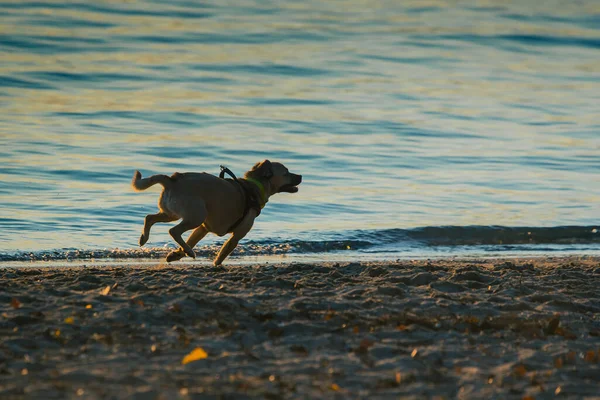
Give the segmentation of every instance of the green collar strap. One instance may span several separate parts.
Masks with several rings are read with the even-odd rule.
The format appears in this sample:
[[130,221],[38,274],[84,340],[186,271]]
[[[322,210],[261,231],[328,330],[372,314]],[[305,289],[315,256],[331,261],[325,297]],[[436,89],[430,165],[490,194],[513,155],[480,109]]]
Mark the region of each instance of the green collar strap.
[[255,179],[251,178],[246,178],[244,179],[254,184],[258,187],[260,194],[261,198],[260,199],[261,204],[260,206],[262,210],[268,201],[266,197],[265,189],[263,184],[259,181]]

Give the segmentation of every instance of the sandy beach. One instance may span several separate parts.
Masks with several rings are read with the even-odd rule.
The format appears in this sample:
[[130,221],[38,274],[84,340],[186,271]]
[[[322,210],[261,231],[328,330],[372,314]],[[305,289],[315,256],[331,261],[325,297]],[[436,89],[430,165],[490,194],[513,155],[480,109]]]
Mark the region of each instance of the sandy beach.
[[0,268],[0,399],[52,399],[75,398],[103,399],[282,398],[472,398],[501,399],[600,398],[600,259],[589,257],[488,260],[429,260],[388,262],[237,265],[220,268],[195,265],[33,267]]

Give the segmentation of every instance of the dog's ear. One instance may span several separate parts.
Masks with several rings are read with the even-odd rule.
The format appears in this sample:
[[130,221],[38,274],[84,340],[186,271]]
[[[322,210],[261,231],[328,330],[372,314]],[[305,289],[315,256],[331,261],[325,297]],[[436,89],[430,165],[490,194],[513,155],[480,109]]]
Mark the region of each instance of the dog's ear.
[[273,168],[272,164],[269,160],[265,160],[257,163],[247,172],[246,172],[244,176],[256,179],[270,179],[273,175]]
[[270,161],[268,159],[263,161],[256,164],[252,169],[256,174],[258,176],[265,179],[270,179],[273,175],[272,165]]

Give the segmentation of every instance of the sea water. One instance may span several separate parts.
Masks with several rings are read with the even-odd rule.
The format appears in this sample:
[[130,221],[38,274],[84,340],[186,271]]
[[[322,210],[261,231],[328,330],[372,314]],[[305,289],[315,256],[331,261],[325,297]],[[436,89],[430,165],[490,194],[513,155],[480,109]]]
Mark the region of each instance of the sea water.
[[[41,1],[0,2],[0,260],[155,257],[176,246],[168,234],[169,224],[156,224],[144,250],[137,243],[145,214],[155,213],[160,186],[135,194],[129,184],[136,168],[145,176],[195,170],[217,174],[222,163],[239,175],[263,158],[283,162],[292,172],[304,175],[299,193],[274,195],[237,251],[238,256],[283,255],[327,255],[345,259],[478,255],[600,253],[600,1],[576,1],[363,1],[359,0],[321,1]],[[210,257],[224,239],[209,235],[197,248],[200,257]]]

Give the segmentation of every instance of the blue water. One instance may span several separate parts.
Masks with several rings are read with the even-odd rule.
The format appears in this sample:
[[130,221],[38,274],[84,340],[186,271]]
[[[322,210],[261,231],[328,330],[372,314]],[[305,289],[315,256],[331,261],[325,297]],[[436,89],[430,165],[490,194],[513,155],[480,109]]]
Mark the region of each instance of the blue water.
[[[299,193],[273,196],[237,254],[336,254],[340,257],[440,256],[571,253],[598,254],[600,247],[600,3],[595,0],[572,2],[546,1],[304,1],[82,1],[0,2],[0,261],[99,257],[159,257],[174,244],[167,232],[170,225],[156,225],[146,249],[138,249],[137,242],[145,214],[155,212],[159,188],[135,194],[129,186],[135,168],[145,174],[193,171],[217,172],[223,163],[239,175],[260,159],[279,160],[304,177]],[[224,239],[211,236],[201,242],[198,252],[210,257]]]

